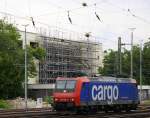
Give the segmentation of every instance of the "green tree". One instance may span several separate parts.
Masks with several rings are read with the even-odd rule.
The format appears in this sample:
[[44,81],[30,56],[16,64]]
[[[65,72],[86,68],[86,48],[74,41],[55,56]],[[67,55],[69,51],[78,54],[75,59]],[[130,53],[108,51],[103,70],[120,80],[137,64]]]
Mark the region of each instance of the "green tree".
[[[116,60],[116,64],[115,62],[115,58],[117,59],[117,55],[116,57],[114,56],[118,54],[117,50],[116,52],[112,50],[110,50],[105,56],[103,61],[104,65],[104,67],[103,68],[99,68],[99,70],[100,74],[105,75],[110,75],[114,74],[113,75],[117,74],[119,70],[118,69],[119,66]],[[150,42],[146,42],[143,49],[142,53],[143,63],[142,61],[143,70],[142,74],[143,80],[143,84],[150,84]],[[139,76],[140,72],[140,49],[139,45],[135,45],[134,47],[133,45],[133,78],[135,78],[139,84],[140,74]],[[122,74],[125,75],[129,75],[130,77],[130,72],[131,64],[130,62],[131,58],[130,51],[125,49],[122,53],[122,57],[121,55],[122,61]],[[115,69],[116,67],[116,71],[114,71]]]
[[143,60],[142,64],[143,68],[142,66],[143,69],[143,73],[142,71],[144,77],[143,78],[143,83],[149,83],[150,85],[150,41],[149,41],[145,43],[143,49]]
[[126,75],[130,75],[130,69],[131,67],[130,62],[131,58],[130,51],[125,49],[124,48],[124,52],[122,54],[122,73],[124,73]]
[[[23,91],[23,87],[22,84],[24,81],[24,50],[22,49],[21,42],[19,39],[20,37],[20,35],[16,27],[15,27],[11,24],[9,24],[5,22],[2,20],[0,20],[0,98],[13,98],[22,95]],[[28,75],[32,75],[32,76],[36,74],[36,71],[34,63],[34,58],[36,58],[41,59],[42,57],[35,55],[36,53],[36,49],[32,49],[35,51],[31,51],[31,48],[28,48]],[[40,49],[42,54],[43,54],[44,50]],[[38,50],[37,52],[39,52]]]
[[100,66],[99,70],[100,74],[105,75],[115,75],[116,73],[117,66],[116,65],[116,56],[117,52],[110,49],[105,53],[105,54],[103,62],[104,66],[102,69]]

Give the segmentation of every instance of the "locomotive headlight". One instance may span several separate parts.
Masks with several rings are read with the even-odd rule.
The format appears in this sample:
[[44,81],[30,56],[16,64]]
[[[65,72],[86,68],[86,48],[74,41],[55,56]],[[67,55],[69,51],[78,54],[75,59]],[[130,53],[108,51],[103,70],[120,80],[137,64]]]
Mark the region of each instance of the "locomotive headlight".
[[74,101],[74,98],[72,98],[71,101]]
[[58,99],[56,98],[53,100],[58,101]]

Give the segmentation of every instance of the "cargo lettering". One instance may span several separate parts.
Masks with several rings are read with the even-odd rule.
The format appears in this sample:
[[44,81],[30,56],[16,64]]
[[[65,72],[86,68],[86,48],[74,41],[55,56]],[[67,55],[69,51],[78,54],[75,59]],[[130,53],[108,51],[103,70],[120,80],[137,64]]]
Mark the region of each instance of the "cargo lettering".
[[117,100],[119,95],[117,94],[119,94],[119,90],[117,86],[115,85],[116,86],[108,85],[100,85],[96,86],[98,85],[93,85],[92,90],[92,99],[95,101],[99,100],[97,101],[108,100],[110,102],[114,101],[112,100]]

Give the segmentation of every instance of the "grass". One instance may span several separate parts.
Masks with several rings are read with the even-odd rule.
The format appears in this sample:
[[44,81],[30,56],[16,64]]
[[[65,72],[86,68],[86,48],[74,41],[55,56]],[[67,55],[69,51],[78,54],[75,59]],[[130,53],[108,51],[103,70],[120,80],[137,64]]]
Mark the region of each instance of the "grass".
[[141,103],[145,104],[150,105],[150,100],[145,100]]
[[5,100],[0,99],[0,109],[10,109],[12,106]]

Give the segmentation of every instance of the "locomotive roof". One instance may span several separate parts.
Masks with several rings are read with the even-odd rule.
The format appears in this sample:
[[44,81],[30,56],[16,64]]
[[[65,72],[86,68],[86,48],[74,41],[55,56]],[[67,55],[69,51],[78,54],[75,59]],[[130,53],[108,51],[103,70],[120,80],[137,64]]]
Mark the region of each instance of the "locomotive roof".
[[96,81],[109,82],[123,83],[136,83],[136,80],[135,79],[127,78],[119,78],[108,76],[104,76],[94,77],[88,77],[84,76],[86,77],[80,77],[72,78],[68,78],[58,77],[57,80],[76,80],[85,78],[88,79],[89,78],[91,82],[92,81]]
[[122,78],[110,77],[106,76],[102,76],[100,77],[91,77],[90,80],[93,81],[97,81],[108,82],[112,82],[125,83],[136,83],[136,80],[135,79],[127,78]]

